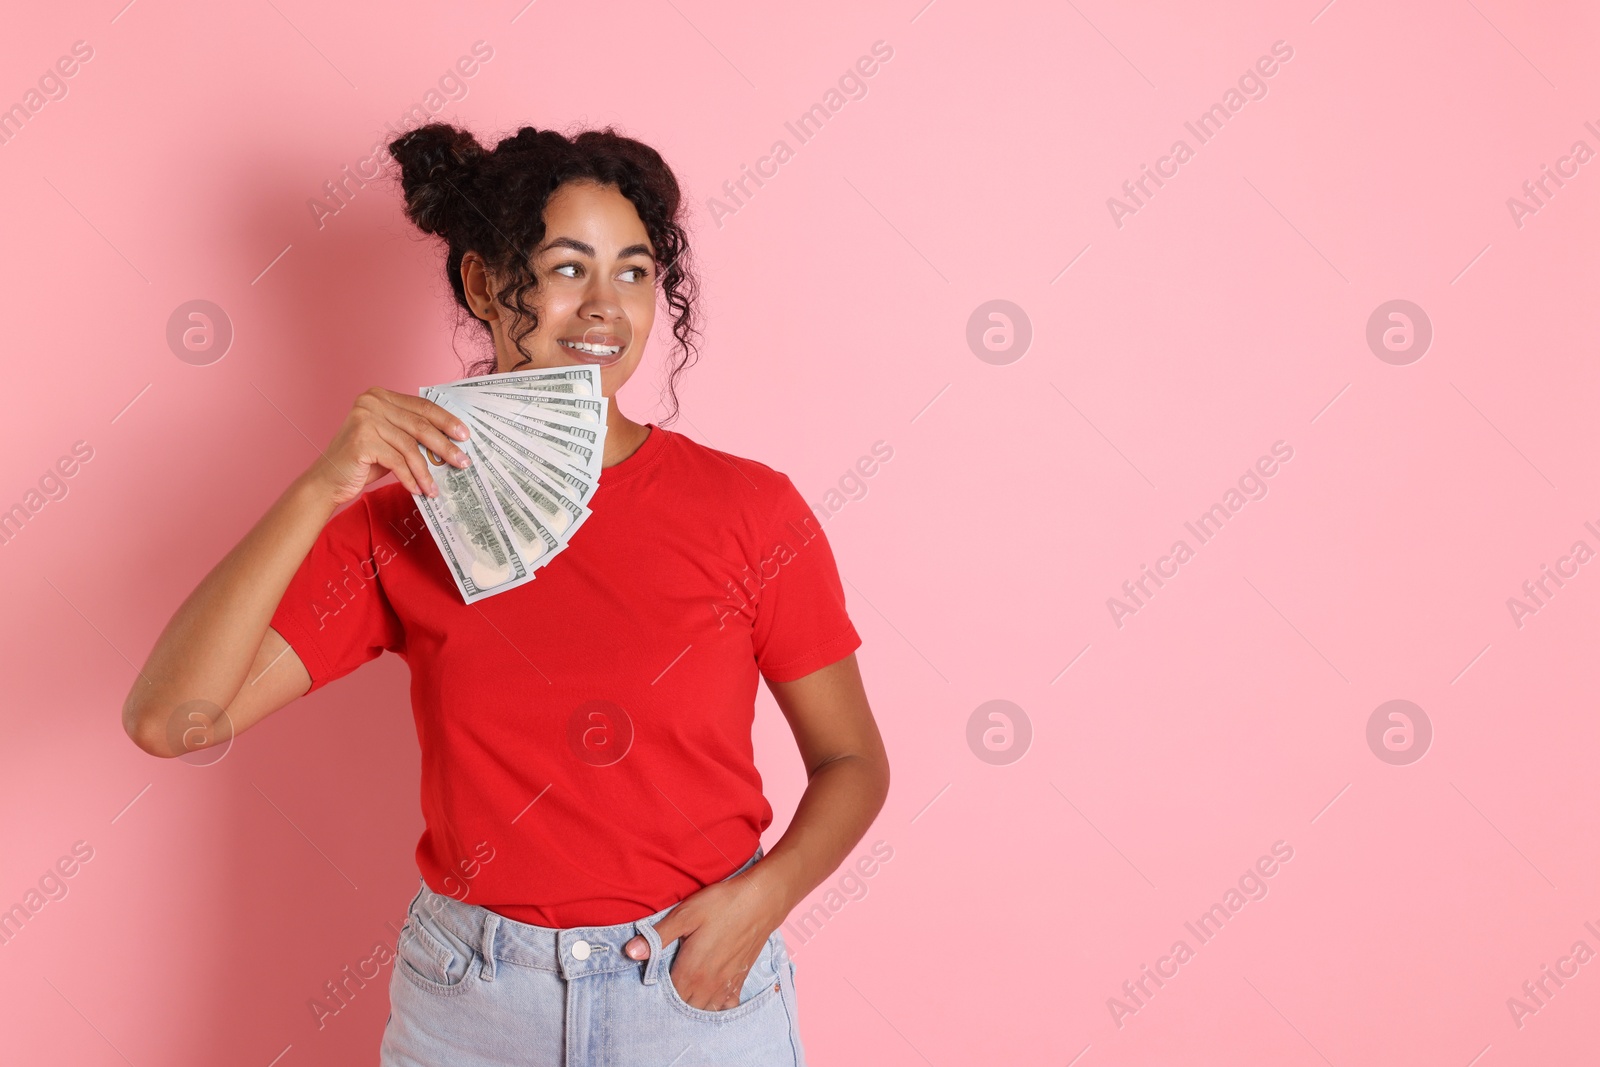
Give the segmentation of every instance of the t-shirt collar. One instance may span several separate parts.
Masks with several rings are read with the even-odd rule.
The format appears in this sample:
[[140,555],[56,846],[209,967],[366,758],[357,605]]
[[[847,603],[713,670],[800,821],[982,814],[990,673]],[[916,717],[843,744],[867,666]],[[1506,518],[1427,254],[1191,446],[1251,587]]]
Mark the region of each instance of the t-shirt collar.
[[619,463],[602,469],[600,473],[599,487],[615,484],[633,477],[655,463],[664,447],[669,432],[652,422],[648,422],[649,432],[643,443],[630,455]]

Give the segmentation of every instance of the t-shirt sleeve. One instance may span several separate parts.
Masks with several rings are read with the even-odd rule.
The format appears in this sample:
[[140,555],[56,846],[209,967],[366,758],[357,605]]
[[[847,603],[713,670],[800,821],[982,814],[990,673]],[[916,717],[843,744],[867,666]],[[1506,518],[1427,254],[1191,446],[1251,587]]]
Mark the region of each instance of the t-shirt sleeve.
[[863,643],[847,613],[841,579],[828,541],[809,506],[786,475],[781,477],[779,503],[760,548],[761,585],[753,625],[753,643],[759,671],[771,682],[793,681],[845,657]]
[[381,585],[383,554],[391,551],[385,544],[375,551],[370,493],[363,495],[329,519],[288,586],[270,622],[296,652],[313,680],[308,693],[388,651],[402,652],[404,647],[404,629]]

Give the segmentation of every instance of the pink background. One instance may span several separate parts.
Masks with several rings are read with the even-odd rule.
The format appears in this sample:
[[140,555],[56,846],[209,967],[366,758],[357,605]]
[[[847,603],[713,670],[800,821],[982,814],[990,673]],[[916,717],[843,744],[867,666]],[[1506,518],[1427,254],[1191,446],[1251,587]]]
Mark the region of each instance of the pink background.
[[[319,228],[308,205],[481,40],[494,52],[441,112],[488,138],[521,125],[616,124],[662,151],[691,196],[709,334],[674,430],[783,470],[816,503],[881,439],[894,454],[826,524],[864,644],[859,657],[894,765],[891,798],[857,852],[882,839],[894,856],[796,952],[804,1036],[813,1064],[1556,1064],[1592,1057],[1600,964],[1591,961],[1519,1024],[1506,1002],[1600,924],[1594,693],[1600,578],[1592,561],[1519,627],[1506,602],[1600,523],[1593,441],[1599,161],[1518,224],[1506,201],[1600,124],[1593,7],[1555,3],[1076,4],[583,4],[171,4],[113,2],[13,12],[0,43],[0,104],[22,97],[80,39],[94,54],[0,151],[8,339],[0,507],[17,503],[77,440],[94,456],[0,553],[6,741],[0,756],[0,907],[11,907],[79,840],[94,855],[0,952],[1,1059],[95,1065],[372,1063],[387,1010],[387,970],[319,1030],[307,1002],[392,934],[415,887],[418,761],[402,662],[389,656],[271,718],[207,768],[148,758],[120,730],[121,698],[169,614],[329,438],[357,392],[374,383],[405,390],[459,376],[437,252],[404,221],[391,185],[370,183]],[[1245,472],[1280,439],[1294,457],[1120,629],[1106,605]],[[193,298],[220,304],[236,333],[220,361],[191,366],[167,347],[168,316]],[[780,833],[804,783],[791,738],[763,689],[756,741]],[[1367,318],[1394,298],[1421,305],[1435,334],[1422,359],[1394,366],[1367,347]],[[1396,766],[1367,745],[1368,717],[1389,699],[1415,701],[1433,726],[1424,758]],[[968,748],[968,718],[996,698],[1020,705],[1033,731],[1024,759],[995,766]],[[1024,309],[1033,342],[1014,363],[980,361],[965,338],[975,308],[1000,298]],[[1294,54],[1207,145],[1184,130],[1280,39]],[[806,145],[784,130],[880,39],[894,54]],[[1185,930],[1279,840],[1294,853],[1208,945]],[[1182,136],[1196,154],[1119,228],[1105,202]],[[795,155],[719,227],[706,202],[783,136]],[[1107,1002],[1182,938],[1195,955],[1119,1026]],[[660,320],[648,362],[620,399],[634,418],[659,418]]]

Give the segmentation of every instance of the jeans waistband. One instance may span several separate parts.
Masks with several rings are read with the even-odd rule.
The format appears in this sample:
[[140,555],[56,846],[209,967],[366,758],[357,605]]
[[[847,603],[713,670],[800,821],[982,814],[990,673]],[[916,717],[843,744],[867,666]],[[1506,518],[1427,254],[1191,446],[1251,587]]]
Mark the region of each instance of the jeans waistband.
[[[653,936],[653,925],[678,905],[674,904],[642,919],[619,924],[556,929],[517,922],[479,905],[469,904],[435,892],[424,881],[407,912],[424,914],[466,944],[475,946],[482,961],[482,977],[492,981],[497,961],[556,972],[570,978],[640,966],[622,953],[622,946],[635,935],[644,935],[659,949],[659,940]],[[751,868],[764,854],[759,845],[752,857],[721,881],[736,877]],[[652,952],[651,969],[659,952]]]

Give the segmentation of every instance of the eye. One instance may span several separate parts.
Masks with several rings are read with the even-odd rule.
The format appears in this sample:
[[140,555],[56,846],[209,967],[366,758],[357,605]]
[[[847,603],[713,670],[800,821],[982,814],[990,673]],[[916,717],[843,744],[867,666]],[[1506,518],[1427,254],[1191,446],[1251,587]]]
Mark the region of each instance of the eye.
[[[584,269],[581,263],[569,261],[550,268],[552,273],[560,274],[565,277],[575,278],[580,276],[580,272]],[[650,268],[646,266],[634,266],[625,269],[622,274],[635,276],[632,280],[636,282],[642,282],[650,278]],[[575,273],[565,273],[570,270]]]

